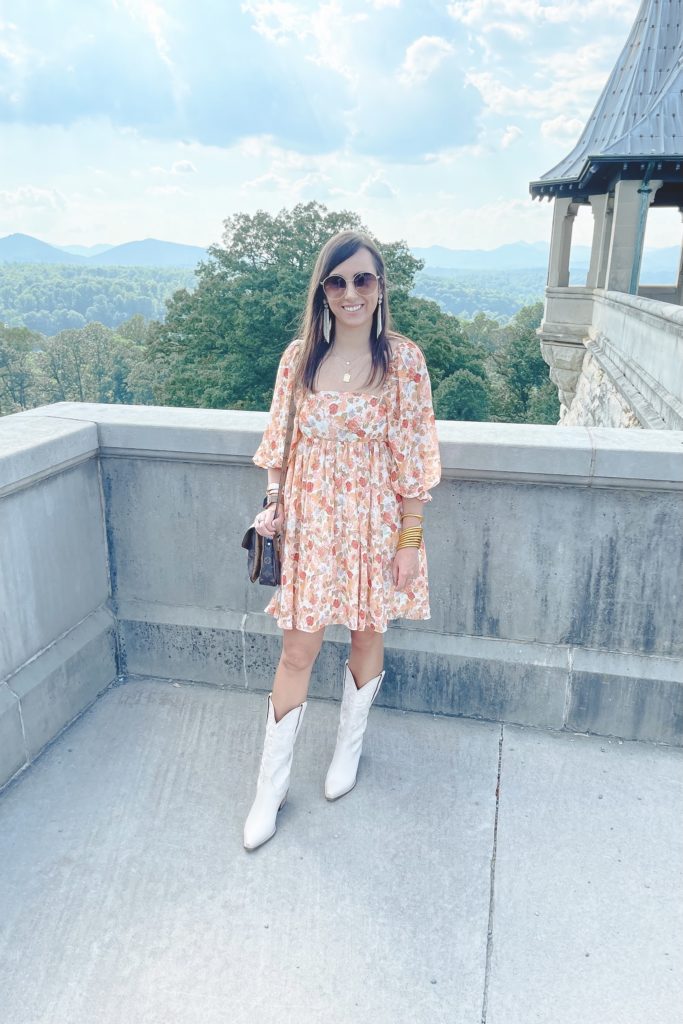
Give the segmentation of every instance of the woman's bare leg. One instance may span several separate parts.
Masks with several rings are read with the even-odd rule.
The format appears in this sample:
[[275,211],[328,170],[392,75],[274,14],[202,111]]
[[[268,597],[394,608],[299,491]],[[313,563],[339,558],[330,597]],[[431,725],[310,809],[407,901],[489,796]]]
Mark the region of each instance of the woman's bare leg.
[[372,630],[351,631],[351,650],[349,658],[349,668],[359,689],[368,682],[378,676],[383,669],[384,655],[384,633]]
[[283,642],[281,656],[274,680],[271,697],[276,721],[280,721],[283,716],[306,700],[312,668],[323,642],[324,628],[314,633],[293,629],[283,631]]

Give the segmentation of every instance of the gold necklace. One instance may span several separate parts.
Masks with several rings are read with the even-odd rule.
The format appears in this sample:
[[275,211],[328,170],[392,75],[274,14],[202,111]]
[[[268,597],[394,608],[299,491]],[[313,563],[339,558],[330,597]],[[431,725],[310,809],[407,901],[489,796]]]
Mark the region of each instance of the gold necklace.
[[339,360],[345,364],[346,370],[342,378],[343,382],[348,383],[351,381],[351,374],[350,367],[360,360],[372,354],[367,352],[351,360],[346,360],[342,357],[334,353],[330,353],[330,356]]

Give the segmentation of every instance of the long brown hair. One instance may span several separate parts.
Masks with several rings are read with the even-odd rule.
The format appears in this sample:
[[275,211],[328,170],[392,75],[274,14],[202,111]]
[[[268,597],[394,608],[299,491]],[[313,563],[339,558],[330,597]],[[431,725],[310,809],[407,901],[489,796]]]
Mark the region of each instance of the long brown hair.
[[331,316],[332,325],[329,345],[325,340],[323,333],[323,303],[324,295],[320,283],[337,266],[352,256],[361,248],[368,249],[373,259],[376,273],[380,279],[379,287],[382,293],[382,328],[378,337],[376,327],[379,304],[373,316],[370,334],[372,365],[366,386],[383,382],[387,374],[391,354],[388,337],[391,333],[391,325],[384,260],[375,243],[365,233],[345,229],[331,237],[322,248],[317,258],[311,278],[305,310],[302,319],[299,336],[304,341],[299,360],[296,378],[299,385],[312,390],[319,365],[334,343],[335,331],[335,318]]

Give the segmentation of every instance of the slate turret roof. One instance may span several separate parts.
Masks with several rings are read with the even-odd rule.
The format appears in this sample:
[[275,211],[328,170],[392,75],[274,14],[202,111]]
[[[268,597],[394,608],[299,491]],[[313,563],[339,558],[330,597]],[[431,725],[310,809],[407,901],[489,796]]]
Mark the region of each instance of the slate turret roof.
[[565,194],[580,197],[605,191],[617,177],[638,178],[651,160],[655,162],[651,174],[683,189],[682,163],[683,159],[683,0],[643,0],[628,39],[578,142],[563,160],[529,186],[532,196]]

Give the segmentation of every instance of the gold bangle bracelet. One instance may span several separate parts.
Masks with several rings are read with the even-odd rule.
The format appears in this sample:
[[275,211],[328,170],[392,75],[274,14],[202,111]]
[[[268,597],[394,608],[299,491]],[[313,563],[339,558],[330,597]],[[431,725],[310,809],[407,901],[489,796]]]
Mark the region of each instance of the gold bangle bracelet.
[[422,529],[420,527],[403,531],[399,534],[397,550],[408,547],[413,547],[418,548],[421,546],[423,539]]
[[402,522],[406,518],[415,518],[420,520],[424,520],[425,516],[417,513],[404,513],[400,516]]

